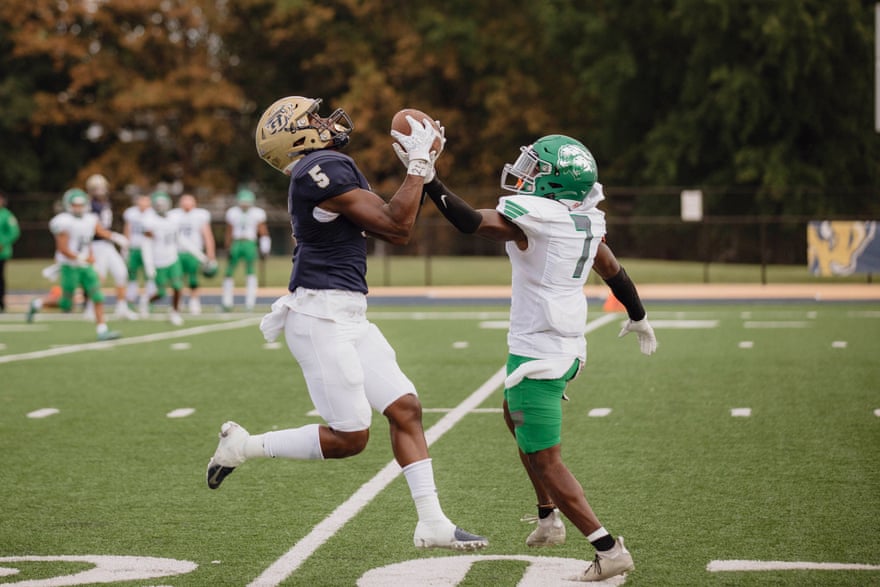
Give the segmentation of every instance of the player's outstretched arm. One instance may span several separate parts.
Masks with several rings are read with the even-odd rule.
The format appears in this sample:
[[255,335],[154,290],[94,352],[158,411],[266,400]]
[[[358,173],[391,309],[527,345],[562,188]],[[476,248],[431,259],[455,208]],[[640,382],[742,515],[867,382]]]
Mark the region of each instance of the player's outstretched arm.
[[461,232],[468,234],[477,234],[491,240],[498,241],[514,241],[525,243],[527,238],[520,228],[509,222],[499,213],[493,209],[483,209],[475,210],[465,201],[454,193],[435,176],[431,181],[425,184],[425,192],[448,221]]

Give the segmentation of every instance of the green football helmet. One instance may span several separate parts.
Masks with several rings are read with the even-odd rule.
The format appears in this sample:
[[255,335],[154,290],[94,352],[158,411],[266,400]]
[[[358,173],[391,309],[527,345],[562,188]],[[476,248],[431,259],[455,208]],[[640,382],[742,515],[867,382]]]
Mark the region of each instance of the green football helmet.
[[541,138],[528,147],[521,147],[521,154],[514,163],[505,165],[501,177],[501,188],[518,194],[531,195],[580,204],[587,198],[598,179],[597,165],[591,153],[581,142],[564,135],[549,135]]
[[[77,216],[82,216],[86,211],[89,205],[90,201],[88,194],[80,188],[73,188],[65,191],[62,197],[62,203],[64,211]],[[77,209],[73,209],[76,205]]]
[[151,196],[151,203],[154,210],[161,215],[163,215],[171,209],[172,203],[170,196],[164,191],[156,191]]
[[236,196],[236,200],[239,205],[243,204],[247,206],[254,205],[256,198],[254,192],[248,189],[243,188],[238,191]]

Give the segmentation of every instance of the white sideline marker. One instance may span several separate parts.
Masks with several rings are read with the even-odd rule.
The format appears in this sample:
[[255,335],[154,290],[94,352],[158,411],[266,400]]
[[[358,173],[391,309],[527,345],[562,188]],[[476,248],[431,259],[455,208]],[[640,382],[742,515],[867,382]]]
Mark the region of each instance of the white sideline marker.
[[738,344],[738,348],[743,349],[750,349],[754,347],[754,342],[752,341],[740,341]]
[[[273,587],[280,584],[298,569],[321,545],[328,540],[367,505],[400,474],[401,469],[396,461],[392,460],[327,517],[319,523],[305,536],[250,583],[248,587]],[[473,411],[497,389],[502,385],[506,376],[506,367],[502,367],[482,385],[450,412],[425,432],[425,437],[429,447],[463,418],[467,414]],[[617,314],[609,313],[588,323],[585,332],[590,332],[618,319]]]
[[3,343],[0,343],[0,351],[2,351],[7,349],[7,345]]
[[847,341],[833,341],[831,345],[832,348],[847,348],[848,344]]
[[281,343],[279,342],[267,342],[261,347],[265,350],[276,350],[281,348]]
[[191,343],[185,342],[177,342],[179,343],[174,343],[170,345],[171,350],[179,351],[182,350],[191,350]]
[[43,408],[31,412],[27,414],[27,417],[33,419],[40,419],[48,417],[60,413],[59,409],[53,408]]
[[465,349],[469,347],[469,342],[465,341],[457,341],[452,343],[452,348],[457,349]]
[[840,570],[860,570],[875,571],[880,570],[880,565],[837,563],[773,561],[741,560],[712,560],[705,569],[710,572],[766,571],[795,570],[823,570],[827,571]]
[[730,410],[732,417],[750,417],[752,412],[751,408],[734,408]]
[[878,417],[880,417],[880,409],[875,409],[874,411],[874,415]]
[[612,408],[592,408],[588,413],[588,417],[603,417],[607,416],[612,412]]

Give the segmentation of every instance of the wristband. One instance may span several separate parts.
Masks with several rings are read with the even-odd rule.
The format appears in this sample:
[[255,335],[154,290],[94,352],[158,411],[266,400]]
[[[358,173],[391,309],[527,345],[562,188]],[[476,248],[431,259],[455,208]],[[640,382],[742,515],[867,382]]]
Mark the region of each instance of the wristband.
[[409,161],[407,171],[408,175],[413,175],[425,178],[430,174],[434,167],[426,160],[420,159],[414,159]]

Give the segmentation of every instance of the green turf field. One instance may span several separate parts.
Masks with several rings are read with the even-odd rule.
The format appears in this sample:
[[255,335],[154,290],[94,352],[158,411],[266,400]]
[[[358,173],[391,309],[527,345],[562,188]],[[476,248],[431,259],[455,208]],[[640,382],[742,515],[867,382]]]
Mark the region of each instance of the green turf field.
[[[298,368],[284,345],[266,345],[256,325],[260,317],[208,315],[175,329],[163,321],[126,322],[122,340],[94,345],[94,325],[46,313],[29,326],[13,313],[0,320],[0,585],[241,586],[247,585],[360,586],[458,585],[465,586],[563,585],[564,569],[582,570],[593,553],[569,523],[566,545],[542,550],[527,549],[524,540],[533,527],[519,520],[534,511],[534,499],[499,411],[502,391],[490,383],[505,361],[504,305],[475,307],[375,307],[369,313],[398,352],[399,361],[420,392],[440,496],[446,513],[463,528],[489,536],[490,547],[475,554],[415,550],[411,542],[416,516],[404,479],[392,468],[387,424],[376,416],[368,450],[353,459],[326,462],[248,461],[215,492],[206,488],[204,474],[221,422],[233,418],[254,433],[317,422]],[[654,357],[641,356],[635,339],[617,339],[619,316],[593,311],[587,369],[568,389],[563,438],[564,456],[607,529],[624,537],[637,565],[624,582],[627,586],[880,585],[880,307],[875,304],[785,304],[660,305],[648,309],[661,346]],[[727,561],[804,563],[793,570],[709,571]],[[606,416],[590,416],[591,409],[611,409]]]

